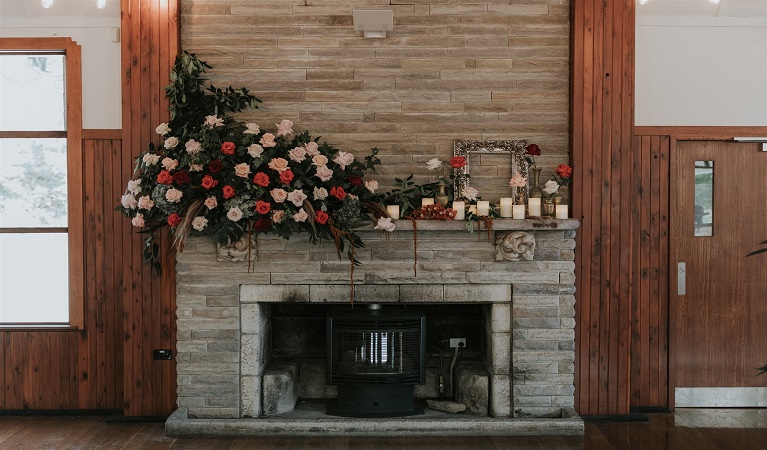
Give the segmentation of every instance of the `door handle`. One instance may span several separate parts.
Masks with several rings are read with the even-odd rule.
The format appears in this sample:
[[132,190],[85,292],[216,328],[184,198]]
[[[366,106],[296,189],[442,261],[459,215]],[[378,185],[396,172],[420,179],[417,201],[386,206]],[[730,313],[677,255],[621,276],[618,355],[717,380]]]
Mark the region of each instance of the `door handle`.
[[686,294],[686,262],[678,262],[677,274],[678,286],[678,295],[682,296]]

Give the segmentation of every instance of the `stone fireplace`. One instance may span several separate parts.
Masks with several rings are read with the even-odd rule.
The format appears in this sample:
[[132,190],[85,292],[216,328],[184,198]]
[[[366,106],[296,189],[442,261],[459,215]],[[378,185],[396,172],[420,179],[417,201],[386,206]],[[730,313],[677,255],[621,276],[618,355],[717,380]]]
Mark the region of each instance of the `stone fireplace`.
[[[332,241],[316,247],[300,236],[290,240],[261,236],[249,248],[220,247],[208,238],[189,238],[183,252],[177,255],[178,409],[166,422],[168,435],[284,433],[383,434],[405,431],[414,434],[528,434],[536,432],[555,434],[583,434],[583,424],[574,412],[574,242],[577,220],[526,219],[494,221],[493,231],[466,231],[464,222],[418,221],[416,262],[414,258],[412,223],[398,220],[396,232],[388,234],[368,229],[359,232],[366,246],[354,253],[362,264],[354,268],[354,309],[373,303],[423,308],[427,317],[427,350],[432,361],[425,385],[416,388],[416,398],[433,398],[437,392],[437,349],[449,360],[452,353],[446,342],[452,333],[470,332],[434,319],[430,328],[428,316],[454,309],[452,324],[465,320],[472,331],[464,359],[473,360],[487,381],[487,413],[431,414],[411,418],[351,419],[289,411],[298,399],[326,399],[335,396],[334,386],[324,386],[324,372],[316,361],[323,356],[311,350],[318,334],[316,317],[328,306],[350,307],[350,265],[346,258],[339,259]],[[293,352],[284,349],[303,339],[309,343]]]

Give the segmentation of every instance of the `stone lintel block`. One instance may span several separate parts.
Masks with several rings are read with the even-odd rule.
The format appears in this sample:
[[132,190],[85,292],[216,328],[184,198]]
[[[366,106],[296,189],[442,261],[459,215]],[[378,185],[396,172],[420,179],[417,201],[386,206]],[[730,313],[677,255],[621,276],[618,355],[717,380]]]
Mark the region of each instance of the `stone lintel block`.
[[513,357],[513,362],[516,366],[516,363],[556,362],[557,363],[563,362],[568,363],[573,362],[575,356],[573,351],[520,351],[518,352],[514,352]]
[[[359,286],[355,286],[355,301],[371,303],[391,303],[400,301],[399,287],[395,285],[363,285]],[[309,297],[311,303],[347,303],[350,299],[350,286],[338,285],[311,285]]]
[[297,378],[298,370],[298,363],[294,361],[286,361],[274,364],[266,369],[263,376],[262,383],[263,414],[266,416],[281,414],[292,411],[295,407],[298,397],[298,382]]
[[239,408],[225,408],[205,407],[200,408],[188,408],[188,414],[190,418],[208,418],[215,419],[238,418],[239,414]]
[[481,271],[481,262],[440,262],[422,261],[419,257],[418,268],[419,271],[428,272],[446,272],[450,271],[471,273]]
[[555,307],[560,306],[560,299],[558,295],[515,295],[513,300],[514,308],[526,306],[547,307]]
[[491,374],[490,377],[491,388],[490,403],[490,415],[494,417],[510,417],[511,415],[512,392],[511,387],[511,380],[509,375]]
[[444,301],[444,285],[440,284],[428,284],[424,285],[399,285],[400,297],[400,302],[407,303],[440,303]]
[[201,295],[238,295],[239,286],[236,284],[200,284],[186,283],[182,285],[180,283],[178,289],[185,288],[189,292],[183,292],[184,294]]
[[[463,272],[446,273],[436,272],[419,272],[415,278],[413,275],[413,271],[409,270],[402,271],[398,270],[384,273],[365,273],[365,284],[462,284],[467,282],[467,274]],[[412,264],[402,265],[410,269],[412,269]]]
[[489,402],[489,375],[483,363],[465,362],[461,362],[455,367],[456,389],[456,401],[465,405],[469,412],[473,414],[485,416],[488,414]]
[[506,333],[511,332],[511,303],[494,303],[490,307],[491,311],[490,313],[491,325],[493,332]]
[[257,303],[280,302],[309,302],[309,285],[242,285],[240,289],[240,301],[243,303]]
[[[294,285],[298,283],[307,285],[316,283],[331,284],[349,284],[350,278],[348,272],[340,272],[336,273],[271,273],[271,285]],[[364,274],[355,271],[354,278],[354,282],[360,284],[364,282],[365,278]]]
[[257,418],[262,414],[261,395],[261,377],[257,376],[243,375],[240,380],[241,400],[241,412],[240,417],[248,417]]
[[243,334],[247,334],[262,333],[272,315],[272,305],[269,303],[243,303],[241,306],[241,328]]
[[484,262],[480,263],[482,273],[483,272],[494,273],[503,276],[508,276],[509,273],[514,272],[538,272],[544,269],[544,265],[547,262],[531,261],[526,261],[512,261],[490,262]]
[[444,285],[445,302],[471,302],[494,303],[509,303],[511,300],[511,286],[508,284],[484,285],[475,285],[470,284],[466,285]]

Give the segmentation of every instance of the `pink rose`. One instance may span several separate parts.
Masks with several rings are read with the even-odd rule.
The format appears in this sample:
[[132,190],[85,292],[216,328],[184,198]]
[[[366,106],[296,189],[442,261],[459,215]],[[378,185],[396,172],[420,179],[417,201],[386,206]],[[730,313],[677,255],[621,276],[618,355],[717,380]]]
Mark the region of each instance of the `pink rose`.
[[224,126],[223,121],[223,119],[219,118],[215,115],[210,115],[205,117],[204,125],[212,128],[215,127],[219,127]]
[[281,173],[288,169],[288,161],[283,158],[274,158],[268,163],[268,167]]
[[312,164],[316,166],[323,166],[327,165],[328,161],[328,158],[323,155],[319,154],[316,155],[312,157]]
[[304,161],[306,156],[306,150],[302,147],[296,147],[289,151],[289,153],[290,159],[294,161],[299,163]]
[[274,147],[276,146],[276,142],[274,141],[275,137],[273,134],[269,133],[265,133],[260,140],[260,144],[264,147]]
[[204,201],[204,204],[210,211],[218,206],[218,203],[216,197],[209,197]]
[[326,166],[319,166],[317,169],[316,174],[315,174],[319,179],[323,181],[327,181],[332,178],[333,172],[333,171]]
[[253,144],[248,147],[248,153],[250,156],[255,158],[260,157],[264,150],[262,146],[258,144]]
[[192,226],[195,230],[200,231],[201,231],[207,226],[208,220],[207,218],[200,216],[198,216],[193,219]]
[[161,161],[161,165],[167,170],[170,171],[175,170],[178,166],[178,161],[174,159],[167,157]]
[[227,218],[232,221],[235,222],[239,221],[243,217],[243,213],[239,207],[232,207],[227,213]]
[[288,196],[288,194],[285,190],[281,189],[274,189],[270,191],[270,194],[277,204],[278,203],[284,203]]
[[250,164],[244,163],[240,163],[235,166],[235,175],[239,177],[248,178],[248,177],[251,172],[249,165]]
[[372,193],[375,193],[376,189],[379,189],[379,185],[377,181],[375,180],[365,180],[364,184],[367,189]]
[[164,146],[166,149],[170,149],[174,148],[179,144],[179,140],[177,137],[173,136],[174,137],[170,137],[165,141]]
[[304,201],[307,197],[302,190],[294,190],[287,195],[287,200],[294,204],[296,207],[300,207]]
[[308,214],[306,212],[302,207],[298,212],[293,215],[293,220],[296,222],[304,222],[308,219]]
[[340,166],[342,170],[345,170],[346,166],[350,164],[354,161],[354,157],[351,153],[339,151],[333,161]]
[[285,136],[293,133],[292,127],[294,123],[289,120],[283,120],[278,124],[276,124],[277,128],[277,136]]
[[509,185],[510,187],[517,188],[525,187],[527,184],[527,178],[523,177],[520,173],[517,173],[513,175],[513,176],[510,180]]
[[243,132],[245,134],[258,134],[260,131],[260,126],[254,123],[247,123],[245,124],[246,128]]
[[132,217],[131,224],[135,227],[144,227],[144,219],[143,214],[138,213],[133,219]]
[[281,223],[284,217],[285,210],[273,210],[271,216],[272,221],[275,223]]
[[313,195],[315,200],[323,200],[327,198],[328,196],[328,191],[323,187],[317,188],[319,187],[315,187],[314,190]]
[[318,145],[316,142],[310,142],[305,145],[307,154],[313,157],[319,154]]
[[178,203],[180,202],[183,195],[183,192],[174,188],[170,188],[167,192],[166,190],[165,198],[170,202],[174,203]]
[[141,209],[150,210],[154,207],[154,203],[149,196],[143,196],[139,198],[138,203],[138,207]]
[[190,140],[186,142],[185,146],[187,153],[191,154],[195,154],[199,153],[202,149],[201,144],[198,142],[192,139],[190,139]]

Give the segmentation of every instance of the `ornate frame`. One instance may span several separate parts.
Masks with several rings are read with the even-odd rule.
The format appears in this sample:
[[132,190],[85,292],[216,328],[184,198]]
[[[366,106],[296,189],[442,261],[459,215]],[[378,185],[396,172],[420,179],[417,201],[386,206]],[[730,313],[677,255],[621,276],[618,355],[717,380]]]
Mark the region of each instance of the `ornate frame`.
[[[470,169],[470,155],[478,154],[508,153],[511,157],[511,163],[512,173],[521,173],[527,176],[528,170],[528,165],[524,156],[527,144],[527,140],[491,141],[457,140],[454,143],[454,156],[461,156],[465,158],[467,163],[464,167],[455,170],[455,191],[457,196],[469,185]],[[523,188],[518,188],[513,194],[515,204],[527,204],[528,187]]]

